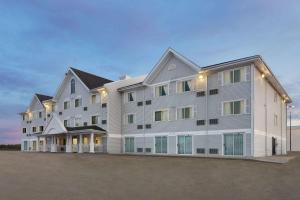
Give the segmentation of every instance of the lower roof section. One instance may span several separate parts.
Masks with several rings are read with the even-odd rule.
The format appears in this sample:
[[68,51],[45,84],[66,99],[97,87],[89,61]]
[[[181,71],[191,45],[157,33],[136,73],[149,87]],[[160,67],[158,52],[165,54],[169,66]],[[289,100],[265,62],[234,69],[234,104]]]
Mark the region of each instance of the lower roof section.
[[86,131],[90,132],[92,131],[106,133],[106,132],[107,131],[102,128],[98,126],[94,125],[88,125],[90,126],[86,126],[72,127],[66,127],[67,131],[69,132],[78,131],[82,132]]

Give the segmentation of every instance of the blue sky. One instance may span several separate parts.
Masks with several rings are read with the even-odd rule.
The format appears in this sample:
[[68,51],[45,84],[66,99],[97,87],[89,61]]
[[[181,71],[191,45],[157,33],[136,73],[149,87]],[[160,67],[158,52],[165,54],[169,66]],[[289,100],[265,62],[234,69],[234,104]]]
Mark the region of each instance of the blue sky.
[[20,136],[20,120],[17,113],[24,110],[29,103],[34,93],[54,94],[68,67],[72,66],[112,79],[117,79],[121,75],[126,73],[132,76],[148,73],[161,56],[165,49],[172,47],[201,66],[207,65],[247,56],[261,54],[289,93],[297,107],[294,111],[294,124],[300,124],[300,81],[299,77],[300,37],[300,1],[293,0],[285,1],[274,0],[216,1],[187,0],[177,1],[172,0],[160,1],[81,1],[73,0],[29,1],[0,0],[0,133],[0,143],[18,143]]

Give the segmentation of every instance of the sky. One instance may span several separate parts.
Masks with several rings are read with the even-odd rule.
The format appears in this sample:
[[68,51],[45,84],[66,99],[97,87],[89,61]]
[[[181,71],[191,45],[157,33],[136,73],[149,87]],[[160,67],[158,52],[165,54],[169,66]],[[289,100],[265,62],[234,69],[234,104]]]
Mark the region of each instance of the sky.
[[17,113],[24,111],[29,104],[35,92],[53,96],[69,66],[72,66],[114,80],[125,74],[136,76],[148,73],[169,46],[199,65],[204,66],[230,60],[253,55],[262,55],[291,97],[296,108],[292,110],[293,118],[292,125],[300,125],[300,20],[300,1],[296,0],[236,0],[194,0],[136,1],[116,0],[112,1],[46,0],[40,1],[26,0],[0,0],[0,144],[20,143],[21,129],[20,125],[21,121],[20,117]]

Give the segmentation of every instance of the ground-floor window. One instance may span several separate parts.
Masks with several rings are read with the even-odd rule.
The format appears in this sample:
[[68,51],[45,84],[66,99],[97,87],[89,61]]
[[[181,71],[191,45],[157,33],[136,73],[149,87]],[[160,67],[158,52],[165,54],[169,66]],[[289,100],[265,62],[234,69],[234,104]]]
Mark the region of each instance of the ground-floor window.
[[24,141],[24,150],[28,150],[28,142],[26,141]]
[[126,137],[125,140],[125,152],[129,152],[127,153],[131,152],[134,152],[134,138],[132,137]]
[[167,141],[167,136],[156,136],[155,139],[155,152],[158,153],[167,153],[168,142]]
[[192,154],[192,136],[178,136],[178,145],[177,143],[178,149],[178,154]]
[[32,145],[33,143],[33,149],[35,152],[36,148],[36,141],[33,141]]
[[232,133],[228,134],[224,134],[224,155],[243,155],[243,134],[239,133]]

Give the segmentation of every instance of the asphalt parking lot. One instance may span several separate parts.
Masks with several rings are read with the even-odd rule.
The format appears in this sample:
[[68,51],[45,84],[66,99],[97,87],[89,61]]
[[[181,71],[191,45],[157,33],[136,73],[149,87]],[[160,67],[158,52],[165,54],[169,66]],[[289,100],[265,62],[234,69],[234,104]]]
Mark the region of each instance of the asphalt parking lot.
[[62,200],[103,199],[200,199],[257,199],[287,200],[300,199],[300,153],[292,153],[297,157],[286,164],[263,163],[254,161],[200,158],[137,156],[95,154],[31,153],[0,151],[0,199],[6,200],[17,199]]

